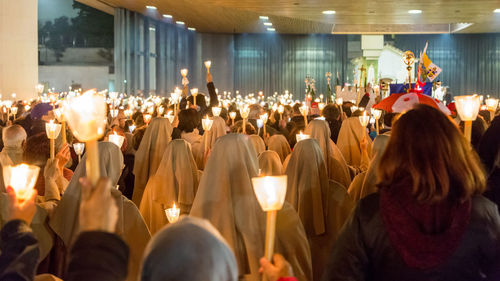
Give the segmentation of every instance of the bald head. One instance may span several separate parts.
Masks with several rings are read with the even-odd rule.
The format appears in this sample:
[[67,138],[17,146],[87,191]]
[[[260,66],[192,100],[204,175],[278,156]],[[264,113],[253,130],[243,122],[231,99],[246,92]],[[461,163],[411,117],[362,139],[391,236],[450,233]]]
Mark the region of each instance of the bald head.
[[5,147],[11,147],[20,148],[26,140],[27,136],[26,131],[19,125],[13,125],[3,129],[2,134],[2,139]]

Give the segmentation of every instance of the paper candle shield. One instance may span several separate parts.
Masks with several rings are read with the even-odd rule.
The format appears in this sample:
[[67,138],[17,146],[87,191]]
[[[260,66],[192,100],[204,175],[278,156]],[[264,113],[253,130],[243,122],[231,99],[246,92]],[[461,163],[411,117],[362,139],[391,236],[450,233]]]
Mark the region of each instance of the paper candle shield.
[[45,125],[47,137],[50,139],[56,139],[60,133],[61,129],[61,125],[59,124],[54,123],[54,121],[53,120],[49,120],[51,121],[45,124]]
[[95,92],[86,92],[80,96],[69,99],[64,109],[64,114],[76,138],[85,142],[98,139],[103,135],[106,124],[106,105],[104,96],[95,94]]
[[260,205],[263,211],[269,211],[280,210],[283,206],[286,194],[287,182],[287,176],[286,175],[282,176],[274,176],[256,177],[252,178],[252,182],[255,194]]
[[457,111],[459,116],[462,121],[473,121],[476,119],[479,112],[480,107],[481,103],[480,96],[476,95],[470,95],[468,96],[455,96],[454,98]]
[[14,190],[16,194],[16,197],[22,200],[25,200],[32,196],[34,190],[33,188],[37,180],[40,168],[39,167],[25,164],[21,164],[16,166],[3,166],[3,174],[4,182],[5,186],[11,186]]
[[73,146],[74,150],[77,155],[82,155],[84,151],[85,144],[83,143],[74,143]]

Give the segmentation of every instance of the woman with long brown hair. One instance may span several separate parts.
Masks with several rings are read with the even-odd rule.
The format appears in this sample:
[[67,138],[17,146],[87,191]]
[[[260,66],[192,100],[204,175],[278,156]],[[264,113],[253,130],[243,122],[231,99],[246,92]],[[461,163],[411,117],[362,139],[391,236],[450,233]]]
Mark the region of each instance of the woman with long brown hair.
[[380,191],[360,200],[332,250],[330,261],[324,280],[422,280],[478,280],[487,276],[498,256],[500,243],[500,218],[495,204],[480,195],[485,189],[486,180],[478,156],[454,124],[438,110],[421,105],[403,115],[395,124],[388,146],[382,157],[378,172]]

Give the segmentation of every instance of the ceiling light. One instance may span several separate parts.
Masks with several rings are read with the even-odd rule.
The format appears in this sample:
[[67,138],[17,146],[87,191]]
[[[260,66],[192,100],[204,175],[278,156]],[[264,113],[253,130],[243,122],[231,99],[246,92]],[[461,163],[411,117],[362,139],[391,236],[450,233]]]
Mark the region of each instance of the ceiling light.
[[411,14],[421,14],[422,12],[422,10],[409,10],[408,13]]
[[151,31],[155,31],[156,30],[155,27],[149,27],[150,32]]
[[164,14],[163,13],[163,17],[166,18],[172,18],[172,15]]
[[322,12],[323,14],[328,15],[332,15],[336,13],[336,11],[332,10],[326,10]]
[[154,6],[146,6],[147,9],[157,10],[155,9],[158,9]]
[[185,23],[182,21],[176,21],[176,24],[180,25],[184,25]]
[[267,16],[260,16],[259,18],[262,20],[267,20],[270,18]]
[[496,9],[495,8],[494,13],[500,13],[500,8]]
[[267,28],[267,32],[268,31],[274,32],[275,30],[275,28]]
[[196,31],[196,29],[192,27],[188,27],[188,30],[192,31]]
[[264,22],[264,25],[267,26],[272,26],[272,23],[270,22]]

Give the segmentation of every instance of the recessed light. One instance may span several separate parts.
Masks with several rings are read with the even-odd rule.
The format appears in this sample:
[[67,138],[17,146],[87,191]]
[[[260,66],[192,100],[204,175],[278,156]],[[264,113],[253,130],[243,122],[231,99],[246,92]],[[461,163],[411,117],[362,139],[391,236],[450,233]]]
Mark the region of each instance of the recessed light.
[[332,15],[336,13],[336,11],[332,10],[326,10],[322,12],[323,14],[328,15]]
[[275,30],[275,28],[267,28],[267,32],[268,31],[274,32]]
[[163,17],[166,18],[172,18],[172,15],[164,14],[163,13]]
[[496,9],[495,8],[494,13],[500,13],[500,8]]
[[422,10],[409,10],[408,13],[411,14],[421,14],[422,12]]
[[188,30],[192,31],[196,31],[196,29],[192,27],[188,27]]
[[267,20],[270,18],[267,16],[260,16],[259,18],[262,20]]
[[180,25],[184,25],[185,23],[182,21],[176,21],[176,24]]
[[147,9],[156,10],[157,10],[157,7],[153,6],[146,6]]
[[267,26],[272,26],[272,23],[270,22],[264,22],[264,25]]

